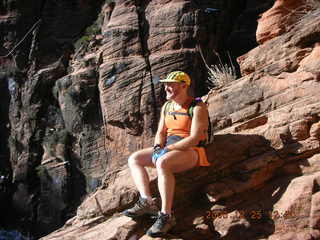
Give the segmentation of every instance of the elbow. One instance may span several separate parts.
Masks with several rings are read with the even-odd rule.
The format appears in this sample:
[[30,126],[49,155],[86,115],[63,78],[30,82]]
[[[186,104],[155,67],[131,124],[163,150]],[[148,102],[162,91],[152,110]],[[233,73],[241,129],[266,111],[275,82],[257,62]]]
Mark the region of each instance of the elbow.
[[160,132],[157,132],[157,135],[161,137],[165,137],[166,136],[166,132],[162,131],[158,131]]
[[166,137],[166,133],[162,131],[158,131],[156,134],[156,139],[162,139]]
[[201,139],[200,136],[190,136],[191,138],[191,142],[192,146],[196,146],[200,143]]

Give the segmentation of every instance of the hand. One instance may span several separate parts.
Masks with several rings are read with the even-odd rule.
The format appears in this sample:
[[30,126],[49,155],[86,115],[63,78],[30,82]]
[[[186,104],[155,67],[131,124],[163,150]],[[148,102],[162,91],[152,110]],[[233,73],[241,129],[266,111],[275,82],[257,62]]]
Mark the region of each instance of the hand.
[[166,148],[157,147],[155,148],[154,149],[152,156],[152,161],[154,164],[155,165],[157,160],[162,156],[166,154],[166,153],[170,151],[169,149],[165,147]]

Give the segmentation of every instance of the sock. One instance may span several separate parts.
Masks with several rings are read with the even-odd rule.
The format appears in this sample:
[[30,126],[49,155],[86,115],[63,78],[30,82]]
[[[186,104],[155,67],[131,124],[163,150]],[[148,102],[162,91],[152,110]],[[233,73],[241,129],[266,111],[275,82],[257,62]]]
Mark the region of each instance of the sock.
[[148,203],[153,203],[152,197],[151,196],[147,196],[143,194],[140,194],[141,198],[146,199],[147,199]]
[[170,218],[172,215],[171,211],[170,213],[161,211],[161,213],[169,216]]

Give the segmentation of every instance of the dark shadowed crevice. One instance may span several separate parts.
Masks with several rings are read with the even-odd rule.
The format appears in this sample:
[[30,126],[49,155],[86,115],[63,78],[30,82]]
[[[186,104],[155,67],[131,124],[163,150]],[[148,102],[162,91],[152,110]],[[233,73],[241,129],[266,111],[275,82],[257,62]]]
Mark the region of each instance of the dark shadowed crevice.
[[13,220],[12,208],[11,204],[12,184],[11,186],[12,171],[9,159],[10,159],[9,142],[10,129],[9,120],[9,113],[10,95],[14,90],[14,88],[10,88],[13,91],[9,91],[9,83],[8,76],[2,72],[0,72],[0,88],[1,94],[0,99],[1,103],[0,108],[0,130],[1,134],[0,145],[0,203],[1,201],[0,210],[3,216],[7,216],[6,218],[0,219],[0,228],[6,228]]
[[143,78],[145,78],[149,72],[150,76],[150,82],[152,98],[152,110],[153,108],[152,115],[153,113],[151,128],[152,132],[155,133],[157,128],[158,118],[158,109],[156,96],[154,83],[153,82],[153,77],[152,73],[151,64],[149,58],[150,53],[148,45],[149,31],[149,24],[147,18],[146,20],[146,15],[145,11],[147,6],[149,2],[149,0],[145,1],[147,2],[136,0],[135,1],[137,12],[139,27],[139,39],[141,44],[141,48],[142,54],[145,60],[146,66],[146,73],[145,73]]

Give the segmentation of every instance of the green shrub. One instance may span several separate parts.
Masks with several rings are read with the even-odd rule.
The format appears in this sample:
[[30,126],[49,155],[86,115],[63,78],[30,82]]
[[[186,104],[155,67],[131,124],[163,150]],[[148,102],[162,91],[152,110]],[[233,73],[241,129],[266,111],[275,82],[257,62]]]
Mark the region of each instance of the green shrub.
[[85,46],[87,46],[92,39],[92,36],[87,36],[85,35],[83,36],[78,40],[75,42],[75,48],[76,50],[80,48],[80,47],[84,45]]
[[84,34],[81,38],[76,41],[74,45],[76,50],[80,48],[80,47],[84,45],[86,47],[89,43],[90,41],[94,39],[94,36],[100,34],[101,32],[101,27],[103,19],[103,15],[99,15],[97,19],[93,24],[89,26],[85,29]]
[[36,173],[39,178],[43,178],[48,176],[48,173],[46,167],[42,165],[40,165],[36,167]]

